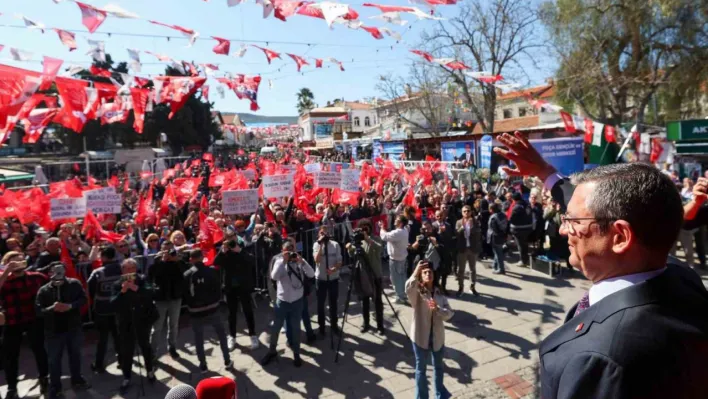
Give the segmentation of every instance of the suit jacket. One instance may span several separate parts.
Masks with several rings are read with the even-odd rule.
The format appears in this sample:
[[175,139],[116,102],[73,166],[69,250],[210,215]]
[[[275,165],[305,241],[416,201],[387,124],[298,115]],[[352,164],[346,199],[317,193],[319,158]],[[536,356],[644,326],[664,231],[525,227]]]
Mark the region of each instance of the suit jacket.
[[[470,234],[469,238],[470,244],[470,248],[473,253],[481,253],[481,242],[482,238],[481,233],[481,229],[479,225],[479,222],[473,219],[473,223],[470,230]],[[463,218],[457,221],[455,228],[455,232],[458,251],[464,251],[467,247],[467,240],[465,236],[465,232],[463,224]]]
[[[545,399],[606,398],[703,398],[707,395],[701,383],[708,374],[708,294],[699,277],[691,269],[671,263],[663,274],[610,295],[573,318],[577,304],[569,311],[564,324],[542,341],[539,352],[540,361],[541,397]],[[567,195],[572,193],[572,186],[566,181],[559,181],[550,193],[565,207]]]

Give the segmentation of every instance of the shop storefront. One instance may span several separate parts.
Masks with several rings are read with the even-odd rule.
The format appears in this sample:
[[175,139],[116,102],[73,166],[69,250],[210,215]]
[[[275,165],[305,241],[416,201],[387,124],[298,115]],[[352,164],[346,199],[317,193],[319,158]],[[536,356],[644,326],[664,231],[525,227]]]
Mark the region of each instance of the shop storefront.
[[675,145],[675,154],[674,161],[678,168],[679,173],[681,177],[689,176],[694,178],[701,174],[708,169],[708,120],[704,119],[696,120],[672,121],[667,123],[667,128],[666,133],[668,141],[673,141]]

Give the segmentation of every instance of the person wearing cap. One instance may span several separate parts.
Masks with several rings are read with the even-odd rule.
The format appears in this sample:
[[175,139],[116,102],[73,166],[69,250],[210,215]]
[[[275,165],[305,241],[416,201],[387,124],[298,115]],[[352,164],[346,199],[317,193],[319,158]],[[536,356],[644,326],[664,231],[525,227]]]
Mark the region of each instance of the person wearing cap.
[[304,295],[304,288],[307,278],[314,278],[315,273],[311,266],[298,254],[294,252],[295,247],[293,243],[287,241],[283,246],[282,256],[276,258],[270,276],[277,284],[277,297],[274,308],[275,312],[275,318],[272,327],[269,350],[260,363],[265,366],[277,357],[276,347],[279,335],[283,325],[287,323],[286,336],[294,355],[294,367],[299,367],[303,364],[300,355],[300,320],[302,319]]
[[188,286],[188,310],[192,319],[191,323],[194,334],[197,356],[200,362],[199,367],[202,373],[208,372],[204,347],[204,325],[210,325],[216,332],[226,368],[229,369],[233,367],[233,362],[230,357],[227,338],[224,326],[218,310],[222,296],[220,272],[214,268],[204,265],[204,255],[200,249],[195,249],[190,252],[190,262],[192,267],[184,273]]
[[413,311],[413,318],[411,324],[411,337],[415,358],[415,364],[416,398],[428,399],[429,395],[426,371],[432,355],[432,360],[434,373],[433,377],[435,388],[436,398],[445,399],[450,398],[450,393],[443,385],[444,367],[443,358],[444,354],[445,332],[444,323],[452,318],[454,314],[445,295],[441,291],[434,277],[434,272],[430,263],[424,260],[420,260],[411,276],[406,282],[405,289]]
[[61,380],[62,370],[62,358],[65,348],[68,352],[72,388],[76,390],[89,388],[90,386],[81,374],[81,349],[83,341],[82,331],[81,308],[87,301],[86,294],[79,280],[66,277],[65,265],[60,262],[55,262],[50,265],[50,282],[41,287],[37,294],[36,305],[43,319],[44,328],[45,346],[48,356],[50,380],[49,391],[49,399],[54,399],[63,396]]
[[245,316],[251,342],[251,350],[258,349],[259,342],[256,336],[252,297],[255,267],[255,257],[243,249],[244,243],[238,235],[232,235],[227,237],[214,261],[214,265],[218,266],[223,275],[223,284],[229,310],[228,322],[229,326],[228,346],[230,351],[235,348],[236,329],[239,304]]
[[122,262],[120,279],[114,283],[113,291],[116,293],[111,301],[115,309],[121,347],[120,366],[123,376],[123,381],[120,387],[121,394],[127,392],[130,386],[136,342],[143,359],[144,365],[147,372],[147,378],[152,384],[155,380],[153,356],[150,344],[150,334],[152,326],[159,316],[153,301],[153,288],[145,279],[143,275],[137,273],[137,262],[130,257]]
[[35,308],[35,299],[38,291],[48,280],[44,274],[26,270],[26,263],[21,252],[11,251],[3,256],[1,263],[5,270],[0,277],[0,304],[5,314],[5,323],[3,335],[3,358],[8,391],[5,399],[13,399],[18,398],[17,389],[20,352],[23,334],[27,334],[37,366],[41,392],[46,393],[48,385],[48,370],[47,357],[44,347],[44,332],[41,318],[38,318]]
[[122,273],[120,264],[115,260],[116,256],[116,252],[114,248],[110,247],[104,247],[100,253],[101,261],[103,266],[94,270],[89,277],[87,282],[89,294],[93,308],[93,320],[99,332],[99,337],[94,362],[91,366],[94,372],[99,373],[104,373],[105,369],[104,360],[107,348],[109,332],[113,340],[115,351],[119,359],[121,353],[117,327],[115,319],[115,307],[111,300],[115,294],[114,289],[115,283],[119,281]]

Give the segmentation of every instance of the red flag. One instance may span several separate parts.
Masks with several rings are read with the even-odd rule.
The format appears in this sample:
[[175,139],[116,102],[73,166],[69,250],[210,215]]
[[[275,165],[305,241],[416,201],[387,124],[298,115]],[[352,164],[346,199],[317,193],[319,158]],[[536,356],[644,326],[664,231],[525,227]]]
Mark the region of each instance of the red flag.
[[316,63],[315,67],[318,68],[322,68],[323,62],[323,60],[321,59],[315,59]]
[[63,60],[58,59],[46,56],[44,56],[42,78],[42,82],[40,86],[40,90],[46,90],[50,88],[52,83],[63,63]]
[[415,195],[414,191],[412,187],[410,187],[407,193],[403,199],[403,203],[408,206],[415,206]]
[[73,51],[76,50],[77,46],[75,39],[75,34],[71,32],[55,28],[54,29],[58,35],[61,41],[65,46],[69,48],[69,51]]
[[263,51],[267,58],[268,64],[270,64],[273,59],[277,58],[281,58],[279,53],[276,52],[266,48],[254,45],[251,45],[254,47],[259,49]]
[[153,185],[151,184],[146,195],[139,200],[138,209],[138,213],[135,220],[137,224],[149,223],[149,218],[154,218],[155,214],[153,207]]
[[36,109],[31,112],[29,116],[22,121],[24,126],[25,134],[23,138],[23,143],[33,144],[36,143],[41,136],[45,128],[54,118],[57,114],[59,110],[58,108],[44,108],[42,109]]
[[134,122],[133,127],[137,133],[142,134],[144,129],[145,114],[146,110],[147,103],[149,99],[149,89],[135,88],[131,88],[130,91],[133,104]]
[[572,117],[569,113],[564,111],[559,111],[560,115],[564,124],[567,133],[575,133],[576,129],[574,121]]
[[662,141],[660,138],[652,138],[651,141],[651,145],[650,162],[655,163],[657,162],[664,150],[663,148]]
[[75,269],[74,264],[67,247],[66,246],[64,240],[61,240],[61,248],[60,261],[64,264],[66,272],[66,277],[71,278],[76,278],[78,277]]
[[112,75],[111,71],[108,70],[103,68],[98,67],[94,65],[91,65],[90,69],[89,67],[89,72],[93,75],[97,76],[110,78]]
[[195,31],[191,29],[182,27],[177,25],[172,25],[150,20],[147,22],[149,22],[153,24],[162,26],[176,30],[180,32],[189,38],[189,46],[193,45],[197,38],[199,34]]
[[609,143],[616,143],[616,132],[614,127],[606,124],[605,129],[605,140]]
[[207,101],[209,101],[209,86],[207,85],[203,85],[201,91],[203,98]]
[[82,24],[88,29],[90,33],[94,33],[98,28],[105,20],[108,14],[104,11],[87,4],[79,2],[76,2],[80,9],[82,14]]
[[201,178],[179,178],[174,180],[175,189],[176,189],[175,193],[178,203],[181,208],[185,203],[190,200],[195,196],[198,191],[199,186],[201,182]]
[[91,210],[88,210],[84,222],[83,231],[85,232],[87,240],[94,239],[97,241],[108,241],[112,243],[116,243],[124,238],[124,236],[117,233],[107,231],[103,229],[100,223]]
[[116,188],[118,187],[119,183],[118,177],[115,175],[114,175],[109,179],[106,182],[108,186]]
[[57,77],[55,81],[59,95],[62,100],[63,106],[55,121],[63,126],[76,132],[81,132],[88,119],[85,112],[89,103],[89,98],[86,89],[89,82],[81,80]]
[[593,139],[594,130],[594,126],[593,121],[585,117],[584,122],[585,131],[584,138],[584,142],[590,144],[592,143]]
[[[458,70],[471,69],[471,68],[462,62],[458,61],[453,61],[444,65],[453,70]],[[501,77],[498,74],[497,77]]]
[[171,119],[177,111],[182,108],[190,96],[191,96],[206,83],[206,77],[183,77],[157,76],[155,79],[163,82],[163,87],[160,96],[161,102],[166,102],[170,104],[171,111],[168,117]]
[[303,58],[297,55],[286,53],[289,56],[296,62],[297,66],[297,71],[300,72],[302,66],[307,65],[309,65],[309,63]]
[[422,57],[429,62],[432,62],[434,58],[431,54],[420,50],[411,50],[411,52],[418,55]]
[[230,41],[226,39],[221,38],[212,36],[212,38],[218,41],[218,44],[213,48],[213,52],[217,54],[228,55],[229,55],[230,49]]
[[209,207],[207,197],[206,195],[202,195],[200,202],[200,208],[203,212],[205,209],[208,213],[209,210]]
[[379,40],[383,39],[383,35],[379,30],[378,28],[374,27],[369,27],[362,25],[361,28],[371,34],[371,36],[378,40]]
[[369,3],[363,3],[362,5],[366,7],[374,7],[380,9],[382,13],[393,12],[410,12],[412,13],[416,11],[416,9],[411,7],[399,6],[382,5]]

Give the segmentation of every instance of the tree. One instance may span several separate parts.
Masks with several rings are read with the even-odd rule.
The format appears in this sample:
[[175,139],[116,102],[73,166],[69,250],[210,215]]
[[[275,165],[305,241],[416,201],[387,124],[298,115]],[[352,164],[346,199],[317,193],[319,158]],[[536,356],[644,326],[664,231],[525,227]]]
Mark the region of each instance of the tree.
[[301,88],[296,95],[298,100],[297,109],[300,116],[304,114],[315,107],[314,101],[314,95],[309,88]]
[[385,97],[386,102],[378,105],[389,115],[380,115],[381,121],[392,120],[396,125],[400,122],[404,122],[418,129],[429,133],[434,136],[438,136],[445,127],[451,105],[451,100],[445,88],[449,79],[436,68],[431,65],[415,64],[410,67],[408,78],[398,77],[392,75],[382,76],[377,88]]
[[[525,75],[525,67],[522,62],[534,63],[535,55],[530,53],[542,48],[541,40],[535,32],[538,21],[537,12],[529,0],[471,0],[463,3],[457,16],[445,22],[440,22],[432,32],[425,32],[422,36],[423,47],[439,58],[452,58],[472,68],[472,72],[486,72],[485,75],[505,75],[505,81],[509,81],[516,77]],[[436,64],[437,69],[447,76],[453,85],[452,90],[459,92],[464,103],[485,131],[493,133],[497,98],[497,88],[493,85],[482,82],[467,75],[464,70],[453,70],[445,66]]]
[[615,125],[625,122],[634,122],[641,131],[649,104],[663,90],[668,104],[673,103],[672,107],[682,109],[681,98],[699,86],[706,75],[708,44],[708,0],[557,0],[544,3],[541,9],[542,20],[548,29],[554,49],[561,63],[557,71],[558,95],[578,105],[587,116],[600,122]]

